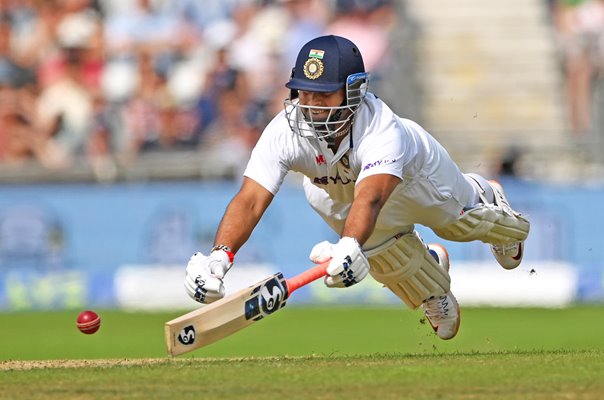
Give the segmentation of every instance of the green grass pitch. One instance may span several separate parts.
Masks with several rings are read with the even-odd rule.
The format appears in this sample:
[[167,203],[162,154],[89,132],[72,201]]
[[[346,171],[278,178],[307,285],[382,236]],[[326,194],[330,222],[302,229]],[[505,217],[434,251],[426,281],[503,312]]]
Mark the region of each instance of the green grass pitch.
[[151,399],[155,398],[252,399],[271,396],[299,399],[435,399],[532,399],[571,398],[600,399],[604,390],[604,307],[580,306],[563,309],[462,308],[462,328],[457,337],[449,342],[436,338],[420,312],[393,307],[379,308],[308,308],[291,306],[217,343],[174,359],[167,358],[163,337],[163,324],[184,312],[144,313],[97,310],[103,319],[101,329],[95,335],[84,335],[74,326],[78,311],[0,313],[0,399]]

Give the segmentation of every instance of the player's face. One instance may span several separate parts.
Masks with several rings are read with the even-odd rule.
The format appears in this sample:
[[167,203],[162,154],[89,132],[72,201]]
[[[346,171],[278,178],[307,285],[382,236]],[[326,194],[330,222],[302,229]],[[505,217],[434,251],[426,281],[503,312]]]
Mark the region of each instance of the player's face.
[[322,108],[309,110],[305,108],[302,109],[302,113],[311,112],[313,121],[326,121],[330,114],[330,107],[338,107],[343,104],[345,97],[345,93],[344,89],[333,92],[321,92],[299,91],[299,105],[318,107],[325,107],[325,109]]

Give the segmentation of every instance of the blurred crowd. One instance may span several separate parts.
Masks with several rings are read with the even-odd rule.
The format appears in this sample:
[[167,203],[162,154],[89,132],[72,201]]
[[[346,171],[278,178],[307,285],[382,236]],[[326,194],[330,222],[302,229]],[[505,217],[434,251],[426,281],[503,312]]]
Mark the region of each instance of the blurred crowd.
[[552,15],[558,41],[565,79],[565,91],[568,113],[572,131],[578,138],[595,133],[596,128],[601,130],[600,134],[604,134],[604,127],[594,127],[594,92],[597,86],[596,82],[604,83],[604,0],[550,0]]
[[133,163],[141,153],[206,149],[222,155],[225,163],[240,163],[245,160],[268,120],[283,107],[282,102],[288,95],[284,87],[300,47],[311,38],[327,33],[339,34],[354,40],[363,52],[367,68],[378,78],[381,66],[388,62],[389,31],[396,23],[396,12],[389,0],[202,0],[0,0],[0,166],[19,166],[34,162],[56,170],[74,166],[75,160],[83,160],[97,170]]

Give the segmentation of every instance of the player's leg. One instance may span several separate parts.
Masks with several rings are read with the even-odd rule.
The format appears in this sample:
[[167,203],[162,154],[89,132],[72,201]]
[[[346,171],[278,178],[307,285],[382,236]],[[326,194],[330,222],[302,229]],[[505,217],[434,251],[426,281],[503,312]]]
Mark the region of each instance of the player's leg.
[[435,233],[444,239],[463,242],[477,240],[491,244],[491,249],[496,259],[503,268],[510,269],[516,268],[522,260],[524,249],[524,242],[528,235],[530,227],[529,221],[523,216],[512,209],[500,184],[494,181],[488,181],[478,174],[465,174],[466,179],[476,192],[476,198],[474,204],[468,205],[457,220],[453,223],[433,229]]
[[439,337],[443,339],[450,339],[455,336],[459,328],[459,321],[460,317],[458,304],[450,289],[450,277],[448,271],[448,256],[442,247],[433,246],[429,248],[424,243],[416,232],[398,235],[377,248],[366,251],[371,268],[370,273],[375,280],[383,284],[402,300],[411,308],[415,309],[422,305],[427,318]]

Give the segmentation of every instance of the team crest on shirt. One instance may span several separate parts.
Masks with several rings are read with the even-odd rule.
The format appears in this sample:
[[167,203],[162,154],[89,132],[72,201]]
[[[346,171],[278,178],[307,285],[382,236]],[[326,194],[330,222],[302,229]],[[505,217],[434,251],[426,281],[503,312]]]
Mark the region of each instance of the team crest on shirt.
[[345,169],[350,169],[350,162],[348,157],[349,156],[345,154],[345,156],[344,154],[340,160],[340,162]]
[[309,79],[314,80],[318,78],[323,74],[324,68],[323,62],[317,58],[311,57],[305,62],[303,70],[305,76]]

